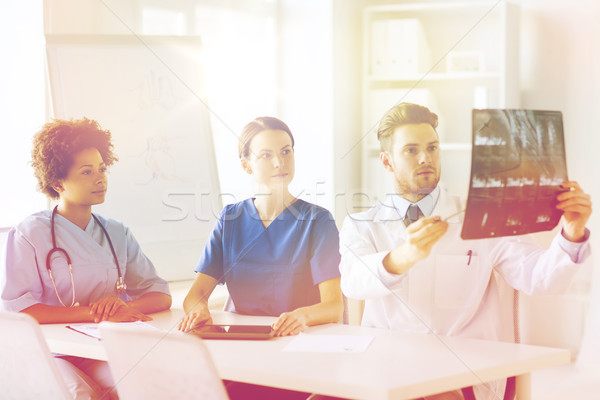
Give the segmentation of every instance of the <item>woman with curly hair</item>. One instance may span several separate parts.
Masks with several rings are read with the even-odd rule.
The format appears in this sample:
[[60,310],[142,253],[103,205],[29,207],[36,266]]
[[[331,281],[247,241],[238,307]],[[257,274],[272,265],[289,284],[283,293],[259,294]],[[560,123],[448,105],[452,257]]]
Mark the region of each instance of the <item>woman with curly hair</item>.
[[[96,121],[85,118],[78,120],[55,120],[46,124],[33,138],[32,164],[41,191],[59,203],[52,209],[39,212],[28,217],[8,233],[0,290],[1,303],[6,310],[26,313],[32,316],[40,323],[58,323],[149,320],[148,314],[168,309],[172,302],[167,282],[158,276],[152,263],[142,252],[139,245],[128,228],[121,223],[92,213],[92,206],[104,202],[107,189],[107,168],[118,160],[113,151],[110,131],[102,129]],[[99,398],[107,393],[112,396],[113,382],[106,362],[66,356],[56,355],[57,363],[74,398]]]

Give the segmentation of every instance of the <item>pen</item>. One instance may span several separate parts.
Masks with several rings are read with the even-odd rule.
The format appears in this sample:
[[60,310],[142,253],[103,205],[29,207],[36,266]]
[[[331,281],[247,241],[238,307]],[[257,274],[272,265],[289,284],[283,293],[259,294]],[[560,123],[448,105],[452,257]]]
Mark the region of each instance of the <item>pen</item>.
[[452,214],[449,216],[443,219],[443,221],[446,221],[451,218],[455,216],[459,215],[464,212],[465,212],[465,209],[464,209],[462,210],[461,210]]
[[469,257],[468,259],[467,266],[469,266],[471,261],[472,255],[472,250],[468,250],[467,255]]

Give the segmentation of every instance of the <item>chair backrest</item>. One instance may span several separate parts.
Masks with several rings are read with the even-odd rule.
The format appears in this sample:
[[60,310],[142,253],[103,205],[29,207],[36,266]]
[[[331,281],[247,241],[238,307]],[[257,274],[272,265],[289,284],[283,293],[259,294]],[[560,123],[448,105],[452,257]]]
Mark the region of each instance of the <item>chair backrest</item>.
[[108,361],[119,396],[121,400],[154,399],[166,399],[170,398],[182,400],[192,399],[223,400],[228,398],[222,382],[206,347],[200,338],[179,332],[168,332],[123,324],[104,322],[100,326],[102,341],[107,353]]
[[[1,271],[5,271],[5,265],[6,243],[8,235],[10,228],[6,227],[0,227],[0,287],[4,286],[3,285],[3,279],[5,279],[5,274],[1,273]],[[2,302],[0,301],[0,311],[5,311]]]
[[39,325],[31,316],[22,313],[6,312],[0,312],[0,398],[5,399],[25,400],[30,399],[58,399],[63,400],[72,398],[68,391],[52,355],[43,336]]

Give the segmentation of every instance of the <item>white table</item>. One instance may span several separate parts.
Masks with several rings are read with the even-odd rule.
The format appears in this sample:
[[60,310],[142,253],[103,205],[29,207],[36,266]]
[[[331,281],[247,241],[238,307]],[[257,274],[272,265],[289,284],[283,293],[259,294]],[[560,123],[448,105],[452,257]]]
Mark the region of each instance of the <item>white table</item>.
[[[337,324],[328,324],[307,329],[306,334],[367,335],[376,337],[365,353],[316,353],[284,352],[283,349],[294,337],[287,337],[264,341],[205,340],[213,357],[220,376],[224,379],[350,398],[379,399],[411,399],[516,375],[519,400],[530,400],[530,371],[570,363],[569,350],[460,338],[441,337],[423,334],[407,334],[393,331]],[[106,360],[106,355],[100,341],[65,328],[64,324],[42,325],[42,329],[52,352]],[[244,316],[216,311],[213,316],[214,323],[270,324],[275,318]],[[153,326],[167,330],[176,329],[177,322],[183,314],[180,309],[154,314]]]

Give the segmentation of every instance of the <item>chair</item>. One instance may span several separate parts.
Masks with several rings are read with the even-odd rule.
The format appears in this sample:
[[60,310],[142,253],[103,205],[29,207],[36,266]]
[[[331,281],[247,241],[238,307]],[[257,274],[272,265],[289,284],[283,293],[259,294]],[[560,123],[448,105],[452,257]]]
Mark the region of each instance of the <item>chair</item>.
[[178,332],[168,332],[118,323],[102,322],[100,326],[102,341],[107,353],[109,365],[120,400],[157,399],[167,399],[171,398],[181,400],[191,399],[224,400],[228,398],[222,382],[218,375],[211,357],[203,341],[198,337]]
[[32,399],[52,399],[63,400],[73,398],[69,393],[37,322],[28,314],[9,312],[0,312],[0,398],[5,399],[25,400]]

